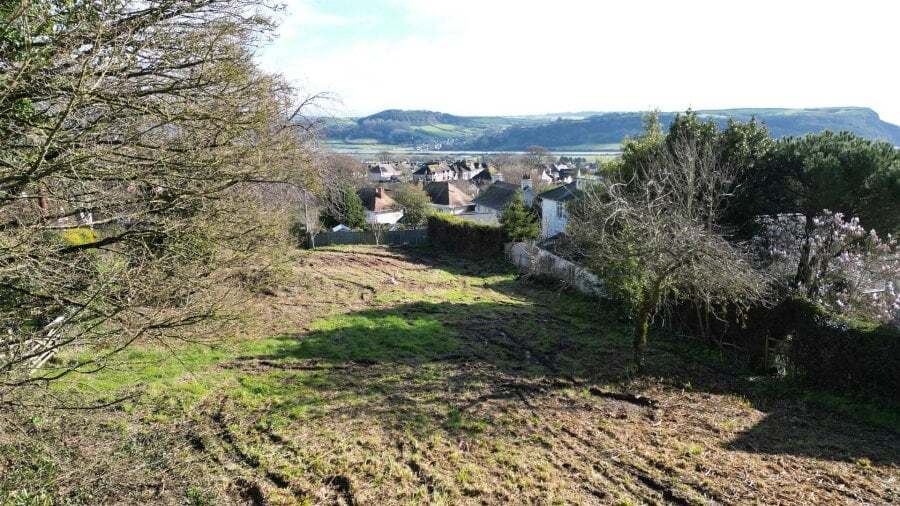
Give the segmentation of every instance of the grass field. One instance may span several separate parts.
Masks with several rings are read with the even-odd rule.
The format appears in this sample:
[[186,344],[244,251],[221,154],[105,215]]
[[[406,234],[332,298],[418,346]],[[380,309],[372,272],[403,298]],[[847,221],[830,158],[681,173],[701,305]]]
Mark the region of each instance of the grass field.
[[708,504],[753,502],[763,504],[891,503],[900,500],[900,437],[893,414],[872,408],[866,419],[840,398],[812,398],[765,388],[752,378],[727,374],[713,358],[674,342],[655,340],[648,355],[648,372],[637,377],[628,370],[629,328],[620,308],[519,279],[501,263],[460,261],[426,251],[400,251],[374,247],[349,247],[298,253],[289,282],[273,296],[258,296],[245,306],[243,331],[212,346],[189,344],[171,348],[148,342],[120,356],[122,362],[93,375],[72,377],[48,390],[46,395],[113,399],[131,392],[131,399],[101,410],[0,415],[0,503],[19,504],[430,504]]

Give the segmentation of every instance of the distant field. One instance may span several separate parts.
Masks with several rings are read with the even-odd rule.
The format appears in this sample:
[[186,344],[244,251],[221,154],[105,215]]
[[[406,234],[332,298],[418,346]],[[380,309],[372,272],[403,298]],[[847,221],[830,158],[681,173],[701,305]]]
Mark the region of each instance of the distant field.
[[[525,154],[525,151],[480,151],[444,150],[440,151],[428,150],[417,150],[411,147],[397,145],[379,144],[373,140],[367,140],[360,142],[354,138],[353,142],[337,141],[325,141],[328,148],[334,152],[362,157],[369,157],[384,152],[392,153],[403,156],[416,155],[429,155],[439,157],[468,156],[499,154]],[[557,156],[577,156],[591,159],[606,158],[620,154],[620,144],[600,144],[576,146],[550,152]]]
[[655,336],[644,375],[629,371],[630,324],[619,307],[521,279],[501,260],[463,261],[428,250],[394,250],[377,247],[343,247],[296,253],[287,282],[274,295],[253,297],[245,306],[243,331],[214,345],[145,343],[121,356],[121,361],[96,374],[73,376],[46,393],[71,398],[86,394],[110,399],[132,393],[126,402],[95,411],[37,412],[13,426],[0,422],[0,504],[342,504],[785,504],[895,503],[900,485],[900,422],[889,411],[836,398],[805,396],[775,390],[759,379],[726,373],[716,353]]

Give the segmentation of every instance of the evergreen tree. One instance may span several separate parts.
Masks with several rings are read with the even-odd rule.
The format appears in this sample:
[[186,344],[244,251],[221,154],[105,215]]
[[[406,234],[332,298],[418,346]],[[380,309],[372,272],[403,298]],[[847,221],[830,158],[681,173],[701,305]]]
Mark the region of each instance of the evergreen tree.
[[347,226],[356,229],[360,229],[366,226],[365,215],[365,209],[361,200],[353,188],[349,186],[345,186],[343,190],[344,194],[344,221]]
[[503,210],[500,217],[500,223],[510,241],[521,242],[533,239],[539,235],[540,229],[540,225],[535,214],[525,206],[523,196],[521,191],[517,191],[513,200]]
[[353,188],[348,184],[342,184],[337,188],[330,192],[328,199],[328,204],[325,212],[323,216],[323,223],[328,227],[333,227],[339,224],[343,224],[354,229],[359,229],[364,228],[366,224],[365,217],[365,209],[361,200]]

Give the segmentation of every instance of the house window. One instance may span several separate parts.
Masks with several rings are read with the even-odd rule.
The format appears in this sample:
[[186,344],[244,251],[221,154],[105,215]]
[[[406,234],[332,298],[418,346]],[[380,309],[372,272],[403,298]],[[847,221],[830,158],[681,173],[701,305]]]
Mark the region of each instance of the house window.
[[565,218],[565,203],[563,202],[557,202],[556,205],[556,213],[558,218]]

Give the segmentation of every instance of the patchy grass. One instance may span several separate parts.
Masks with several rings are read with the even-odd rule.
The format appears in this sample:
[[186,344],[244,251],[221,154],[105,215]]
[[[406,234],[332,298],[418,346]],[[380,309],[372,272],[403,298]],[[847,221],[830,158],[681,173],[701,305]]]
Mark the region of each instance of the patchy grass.
[[109,408],[88,412],[39,411],[0,414],[0,504],[103,503],[226,504],[442,504],[479,503],[602,504],[786,502],[801,498],[804,503],[890,503],[898,500],[898,433],[887,429],[896,421],[886,411],[841,399],[769,391],[743,378],[720,373],[714,358],[677,343],[654,342],[648,356],[648,374],[636,377],[628,368],[630,324],[616,307],[520,280],[503,262],[471,263],[425,251],[400,251],[371,247],[336,247],[303,254],[275,296],[258,298],[246,308],[246,332],[210,346],[184,344],[168,349],[148,342],[120,356],[118,363],[93,375],[70,377],[47,392],[56,396],[133,397]]

